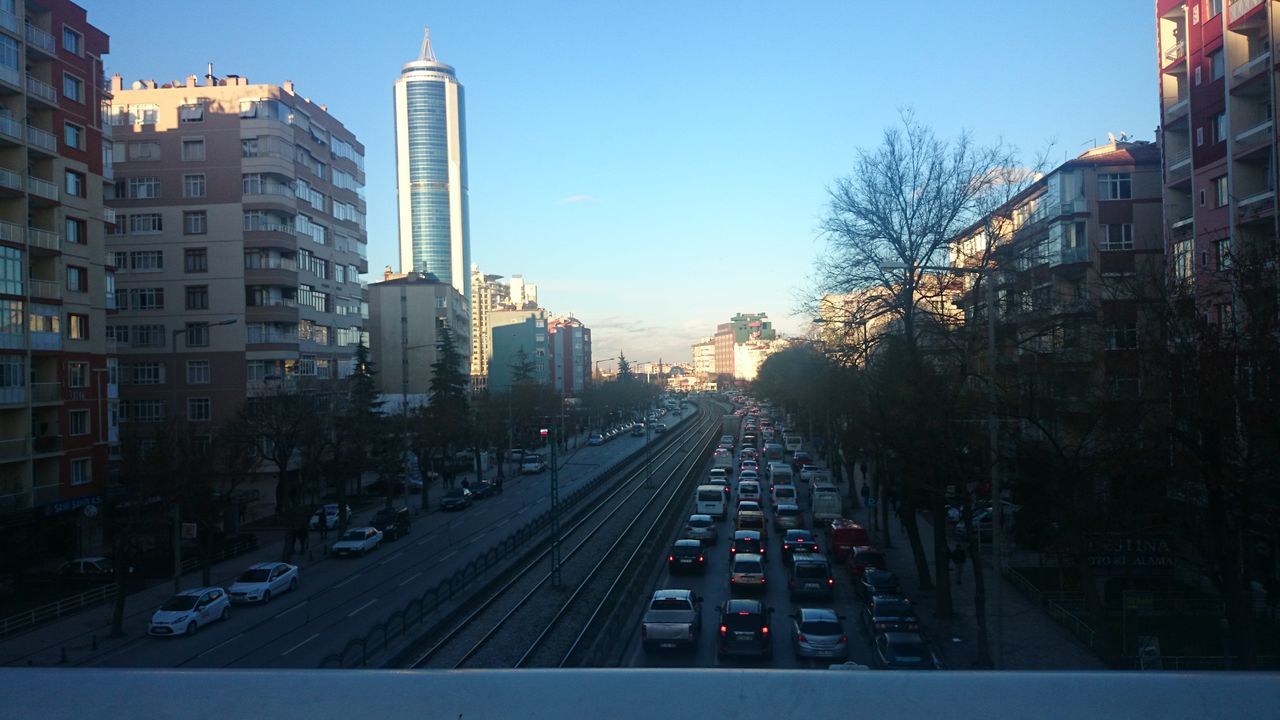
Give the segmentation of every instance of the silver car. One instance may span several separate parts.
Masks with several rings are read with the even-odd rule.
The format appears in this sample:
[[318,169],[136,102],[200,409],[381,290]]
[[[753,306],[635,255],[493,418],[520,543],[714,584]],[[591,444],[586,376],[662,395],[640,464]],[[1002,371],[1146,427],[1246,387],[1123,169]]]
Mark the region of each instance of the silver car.
[[829,658],[843,660],[848,659],[848,639],[842,624],[843,616],[828,608],[800,608],[792,617],[792,643],[797,658]]
[[705,545],[713,545],[718,543],[718,533],[714,519],[708,514],[692,514],[685,525],[684,537],[699,540]]

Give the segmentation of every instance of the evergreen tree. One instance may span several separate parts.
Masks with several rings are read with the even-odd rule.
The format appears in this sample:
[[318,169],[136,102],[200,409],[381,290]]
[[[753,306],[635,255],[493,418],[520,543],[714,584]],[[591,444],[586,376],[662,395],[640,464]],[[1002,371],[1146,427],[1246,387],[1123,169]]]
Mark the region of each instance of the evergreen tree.
[[522,346],[517,351],[514,359],[510,366],[512,373],[512,385],[525,385],[536,381],[537,365],[535,361],[530,358]]
[[630,382],[634,377],[629,361],[625,358],[625,354],[621,350],[618,359],[618,373],[617,380],[621,382]]

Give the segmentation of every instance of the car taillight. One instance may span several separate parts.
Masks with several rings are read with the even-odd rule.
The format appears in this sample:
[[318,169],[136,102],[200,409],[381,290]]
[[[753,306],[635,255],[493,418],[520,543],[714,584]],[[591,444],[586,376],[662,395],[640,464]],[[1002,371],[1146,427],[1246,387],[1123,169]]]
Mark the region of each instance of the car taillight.
[[832,578],[828,578],[826,583],[830,586],[834,586],[834,579]]
[[668,557],[668,561],[671,562],[673,562],[675,558],[674,557],[673,555],[669,555]]
[[883,630],[887,629],[888,625],[885,623],[876,623],[875,626],[877,630]]
[[802,643],[807,642],[807,639],[804,634],[799,634],[797,637],[797,641]]
[[763,628],[762,626],[762,634],[767,635],[769,634],[769,630],[768,626],[764,626]]
[[705,560],[704,556],[700,555],[698,557],[698,562],[705,562]]
[[721,637],[725,637],[727,634],[727,628],[725,625],[721,625],[719,629]]
[[847,636],[843,635],[842,635],[839,640],[840,645],[841,644],[847,644]]
[[910,630],[918,630],[918,624],[914,623],[909,623],[906,627]]

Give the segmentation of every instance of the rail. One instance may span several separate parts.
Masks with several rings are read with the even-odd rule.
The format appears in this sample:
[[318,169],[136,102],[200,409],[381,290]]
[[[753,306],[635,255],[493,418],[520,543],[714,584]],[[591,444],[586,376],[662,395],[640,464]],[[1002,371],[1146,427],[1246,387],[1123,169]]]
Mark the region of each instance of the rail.
[[0,637],[6,637],[14,633],[34,626],[99,604],[115,598],[118,592],[118,584],[108,583],[85,592],[0,619]]
[[1079,640],[1084,643],[1091,649],[1096,649],[1097,638],[1095,630],[1072,610],[1065,607],[1062,602],[1055,600],[1046,600],[1044,606],[1049,616],[1057,622],[1065,627]]

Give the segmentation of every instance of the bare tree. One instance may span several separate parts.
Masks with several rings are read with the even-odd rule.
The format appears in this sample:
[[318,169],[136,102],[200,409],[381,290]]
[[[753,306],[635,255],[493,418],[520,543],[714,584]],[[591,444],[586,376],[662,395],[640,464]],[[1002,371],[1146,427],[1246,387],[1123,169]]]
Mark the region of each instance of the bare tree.
[[275,494],[276,515],[284,521],[285,530],[282,560],[289,561],[292,557],[294,540],[300,528],[305,528],[306,516],[302,513],[302,485],[297,469],[293,467],[299,450],[307,441],[308,437],[320,432],[317,410],[318,395],[291,384],[280,384],[264,394],[253,397],[247,401],[242,417],[249,430],[260,439],[258,450],[262,459],[269,461],[276,467],[277,483]]

